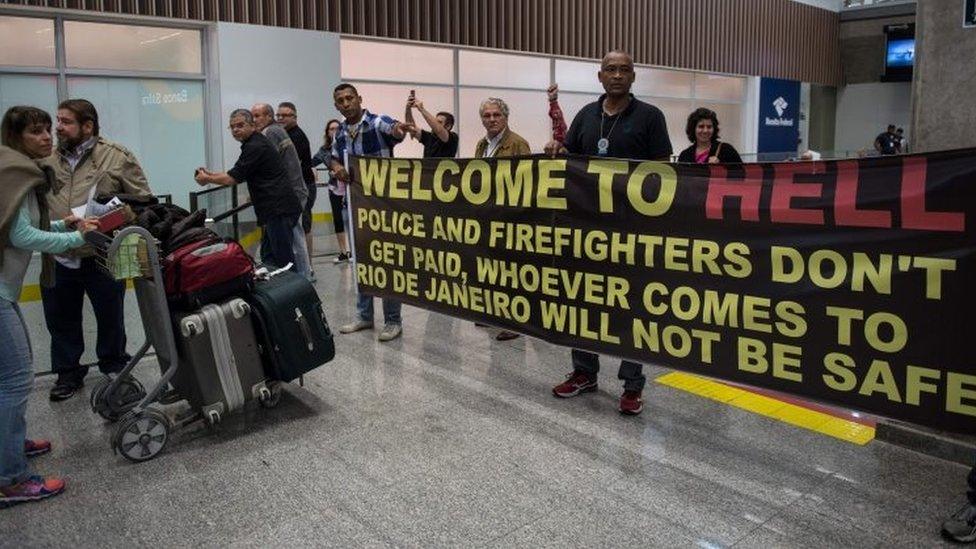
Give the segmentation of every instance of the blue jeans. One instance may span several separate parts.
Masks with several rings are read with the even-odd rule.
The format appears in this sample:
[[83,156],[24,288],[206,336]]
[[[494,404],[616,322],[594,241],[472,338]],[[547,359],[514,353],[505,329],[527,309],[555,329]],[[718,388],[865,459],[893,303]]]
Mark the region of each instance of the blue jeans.
[[51,363],[53,372],[60,374],[72,372],[84,377],[87,368],[79,364],[85,348],[83,325],[83,305],[85,294],[90,299],[97,325],[96,353],[100,370],[104,373],[114,373],[124,368],[130,358],[126,351],[126,337],[124,319],[125,282],[115,280],[98,267],[94,258],[82,259],[80,269],[70,269],[57,262],[55,269],[55,283],[53,287],[41,289],[46,324],[51,337]]
[[[642,364],[631,361],[622,360],[618,372],[618,379],[624,380],[624,390],[629,391],[642,391],[646,381],[646,377],[642,373]],[[572,349],[572,360],[574,371],[587,374],[591,379],[595,379],[600,368],[599,360],[599,356],[593,353],[576,349]]]
[[310,279],[311,274],[311,266],[309,260],[305,233],[300,225],[296,223],[293,229],[293,241],[292,246],[295,259],[295,265],[297,272]]
[[294,229],[298,220],[298,215],[272,217],[267,220],[262,228],[261,255],[262,263],[279,267],[283,267],[288,264],[292,264],[291,270],[299,273],[293,248],[294,240]]
[[28,398],[33,385],[32,352],[25,323],[18,305],[0,297],[0,339],[3,343],[3,350],[0,354],[0,486],[6,486],[22,482],[30,476],[27,465],[24,446],[26,437],[26,411]]
[[[398,325],[402,324],[401,313],[402,303],[394,299],[384,298],[382,303],[385,325],[393,324]],[[373,296],[360,293],[357,296],[357,311],[361,320],[372,321],[374,316]]]

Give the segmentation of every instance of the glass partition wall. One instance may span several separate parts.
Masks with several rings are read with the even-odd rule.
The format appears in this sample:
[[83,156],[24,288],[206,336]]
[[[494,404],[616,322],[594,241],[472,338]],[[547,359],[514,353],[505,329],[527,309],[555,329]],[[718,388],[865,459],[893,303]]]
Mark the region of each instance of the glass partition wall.
[[70,98],[86,98],[94,104],[99,114],[101,135],[130,149],[140,161],[156,194],[171,194],[175,204],[187,206],[187,189],[192,187],[192,169],[207,164],[207,131],[204,113],[206,86],[203,31],[199,28],[185,28],[76,20],[60,16],[34,17],[0,14],[0,110],[14,105],[38,106],[54,116],[58,102]]
[[[157,194],[172,194],[176,203],[186,206],[186,189],[195,187],[190,179],[194,167],[207,164],[208,131],[219,134],[222,128],[208,128],[205,110],[207,93],[206,38],[203,25],[181,27],[171,21],[160,27],[141,20],[132,24],[63,15],[8,14],[0,10],[0,109],[17,104],[32,104],[54,113],[59,101],[71,97],[89,98],[99,111],[104,135],[132,150],[141,161]],[[583,105],[595,100],[603,92],[597,79],[598,62],[539,55],[478,50],[455,47],[344,37],[341,41],[341,77],[357,85],[369,110],[402,118],[407,95],[413,89],[431,112],[446,111],[454,114],[460,139],[460,156],[471,156],[484,133],[478,114],[479,104],[488,97],[500,97],[509,104],[511,128],[528,140],[533,150],[539,153],[551,136],[546,89],[551,82],[560,84],[560,101],[568,125]],[[675,153],[689,144],[683,132],[688,113],[702,105],[718,112],[724,139],[748,154],[753,146],[744,144],[746,77],[638,66],[634,95],[663,109]],[[399,157],[420,156],[422,147],[410,139],[395,149]],[[332,102],[328,92],[322,100]]]
[[[341,43],[342,80],[356,84],[368,110],[402,119],[409,90],[414,90],[429,112],[448,111],[455,115],[460,141],[459,157],[473,157],[476,144],[484,134],[478,111],[481,102],[488,97],[499,97],[510,106],[510,127],[528,141],[534,152],[541,152],[551,135],[546,89],[552,82],[560,85],[559,101],[568,125],[583,106],[597,99],[604,92],[597,78],[599,62],[566,59],[534,54],[506,53],[366,39],[358,37],[343,37]],[[664,112],[675,154],[690,144],[685,132],[687,117],[697,106],[716,110],[723,138],[744,153],[752,151],[753,145],[744,143],[747,77],[638,66],[633,91],[635,96],[658,107]],[[421,156],[422,146],[409,138],[394,150],[397,157]],[[427,125],[415,115],[422,128]]]

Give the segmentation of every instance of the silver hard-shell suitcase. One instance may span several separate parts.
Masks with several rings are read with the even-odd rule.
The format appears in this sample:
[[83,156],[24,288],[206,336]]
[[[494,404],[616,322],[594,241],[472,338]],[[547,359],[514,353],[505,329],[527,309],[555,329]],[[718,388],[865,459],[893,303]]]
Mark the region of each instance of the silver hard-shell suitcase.
[[199,409],[208,423],[220,422],[221,416],[240,408],[248,401],[255,399],[265,400],[271,398],[271,391],[266,385],[264,371],[257,345],[251,318],[251,306],[242,299],[236,298],[221,304],[206,305],[197,312],[181,316],[177,320],[178,334],[177,338],[181,364],[174,381],[177,391],[188,400],[193,407]]

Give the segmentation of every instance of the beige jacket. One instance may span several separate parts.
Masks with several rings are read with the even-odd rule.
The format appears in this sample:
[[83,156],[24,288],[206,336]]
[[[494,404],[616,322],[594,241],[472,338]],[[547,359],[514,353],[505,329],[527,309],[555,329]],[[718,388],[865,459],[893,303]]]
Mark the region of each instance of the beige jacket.
[[62,219],[71,213],[71,208],[87,204],[92,188],[96,188],[95,195],[104,194],[119,194],[150,195],[151,191],[144,172],[133,154],[124,147],[99,137],[96,144],[81,160],[73,171],[67,160],[56,151],[52,156],[45,160],[45,164],[51,166],[61,187],[61,191],[57,195],[49,194],[47,198],[51,214],[51,219]]
[[[529,145],[525,139],[509,129],[507,129],[493,155],[496,158],[504,157],[525,156],[531,154],[531,150]],[[488,144],[488,138],[484,137],[477,143],[475,155],[478,158],[482,158],[487,150]]]
[[[47,200],[51,219],[62,219],[72,213],[71,208],[87,204],[93,187],[95,188],[95,196],[102,194],[119,194],[148,195],[152,194],[144,172],[133,154],[124,147],[99,137],[94,147],[84,155],[73,171],[68,161],[57,151],[43,163],[52,168],[58,183],[61,188],[58,194],[47,194]],[[61,255],[71,257],[87,257],[92,255],[93,251],[90,245],[67,252]]]

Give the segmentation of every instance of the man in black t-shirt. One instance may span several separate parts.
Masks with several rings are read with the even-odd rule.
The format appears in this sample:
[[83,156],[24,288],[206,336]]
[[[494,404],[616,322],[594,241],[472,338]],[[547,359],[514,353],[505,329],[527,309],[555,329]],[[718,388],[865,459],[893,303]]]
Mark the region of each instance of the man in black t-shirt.
[[907,140],[904,136],[904,129],[899,127],[895,133],[896,141],[896,149],[898,154],[902,154],[907,153]]
[[635,98],[630,92],[635,76],[632,59],[626,52],[612,51],[604,57],[598,77],[606,92],[598,100],[583,107],[575,117],[566,135],[564,142],[550,141],[544,149],[551,155],[567,153],[628,159],[668,161],[673,152],[663,112],[658,108]]
[[197,169],[195,178],[199,185],[214,184],[225,186],[235,185],[246,181],[258,224],[263,230],[261,249],[262,262],[280,267],[290,264],[295,271],[295,258],[293,250],[293,234],[302,208],[293,188],[289,184],[284,164],[276,148],[269,139],[257,131],[251,112],[245,109],[237,109],[231,113],[229,127],[235,139],[241,142],[241,154],[233,168],[227,172],[211,172],[202,167]]
[[[668,161],[673,151],[662,111],[656,107],[636,99],[630,92],[635,76],[633,59],[624,51],[611,51],[603,58],[598,77],[606,92],[597,101],[585,106],[575,117],[566,135],[564,143],[552,141],[544,148],[549,155],[564,153],[632,159]],[[597,375],[600,367],[598,354],[575,349],[572,353],[573,372],[566,381],[554,387],[552,392],[556,397],[567,398],[597,390]],[[617,410],[626,415],[638,415],[643,409],[642,391],[646,380],[640,363],[622,360],[617,377],[624,381],[624,391]]]
[[452,131],[455,119],[452,114],[442,111],[434,115],[425,109],[423,103],[415,97],[412,90],[407,101],[404,120],[408,124],[414,124],[412,109],[417,109],[421,114],[431,129],[430,133],[425,130],[411,133],[414,139],[418,139],[424,147],[423,158],[452,158],[457,155],[459,140],[458,134]]
[[895,125],[888,125],[887,130],[876,137],[874,144],[875,149],[882,155],[894,155],[898,153],[898,138],[895,132]]

